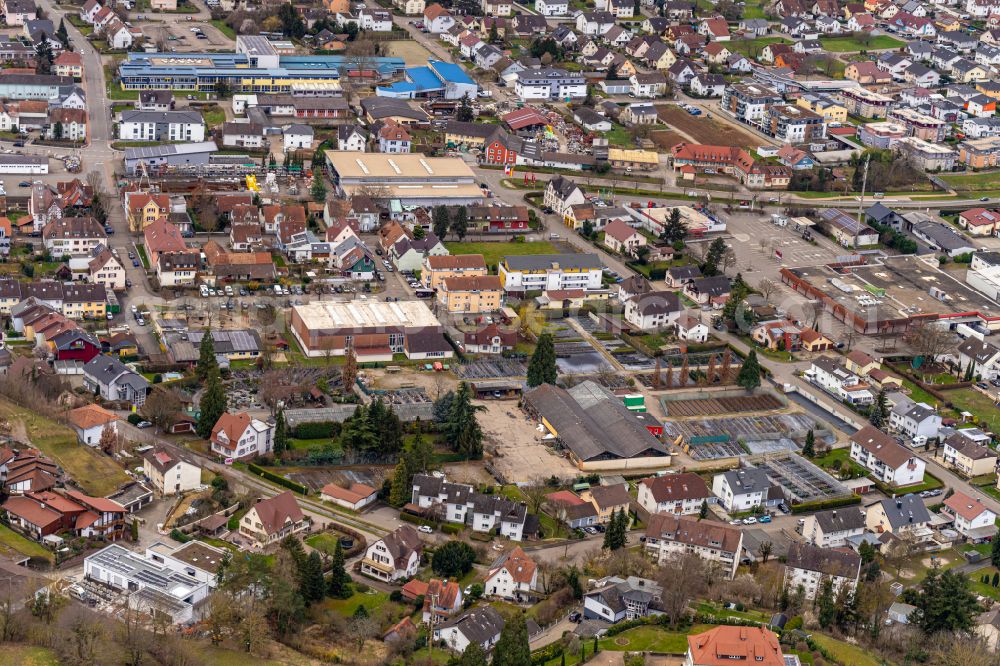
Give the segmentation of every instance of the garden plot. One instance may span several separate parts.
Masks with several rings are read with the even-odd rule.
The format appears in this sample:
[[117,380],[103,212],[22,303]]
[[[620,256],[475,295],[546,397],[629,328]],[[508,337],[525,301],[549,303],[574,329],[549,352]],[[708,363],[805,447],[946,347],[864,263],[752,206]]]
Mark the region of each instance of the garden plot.
[[711,397],[696,399],[684,399],[672,400],[666,397],[662,401],[667,415],[675,418],[737,413],[744,412],[758,412],[779,409],[785,405],[773,395],[765,393],[760,395],[752,396],[733,396]]
[[[803,438],[808,430],[812,429],[817,436],[822,436],[824,427],[809,415],[800,413],[784,414],[673,421],[665,424],[665,435],[670,438],[682,437],[689,442],[693,438],[728,436],[731,441],[747,441],[773,439],[788,437],[795,439]],[[661,398],[661,403],[665,411],[669,408],[667,402]]]
[[759,467],[765,470],[771,480],[782,487],[787,498],[796,503],[800,503],[846,497],[852,494],[847,487],[817,466],[798,455],[791,454],[785,456],[769,457],[759,463]]
[[377,488],[381,487],[385,478],[392,471],[392,467],[368,467],[360,466],[346,469],[316,468],[294,468],[283,475],[287,478],[308,487],[313,491],[318,492],[326,485],[330,483],[341,485],[342,484],[358,483]]
[[462,379],[484,379],[514,377],[524,377],[527,373],[527,366],[521,360],[499,357],[495,358],[485,358],[462,364],[454,367],[456,373]]
[[691,445],[687,452],[696,461],[716,460],[739,457],[745,454],[744,450],[739,444],[728,442],[711,443]]

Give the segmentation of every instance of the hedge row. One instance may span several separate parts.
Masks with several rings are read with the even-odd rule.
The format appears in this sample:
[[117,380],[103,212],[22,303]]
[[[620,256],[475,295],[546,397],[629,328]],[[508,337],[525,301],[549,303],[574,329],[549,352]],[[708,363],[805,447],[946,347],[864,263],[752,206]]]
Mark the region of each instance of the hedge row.
[[248,466],[248,470],[254,474],[278,484],[300,494],[305,495],[309,495],[309,489],[304,485],[288,479],[263,468],[251,462]]
[[844,506],[856,505],[861,503],[862,499],[859,495],[853,494],[851,496],[824,500],[818,500],[810,502],[806,502],[794,505],[791,508],[792,513],[796,514],[836,508]]
[[445,523],[440,526],[441,531],[447,534],[457,535],[461,533],[464,529],[464,525],[457,524],[453,523]]
[[433,521],[423,519],[410,513],[400,512],[399,517],[402,521],[418,525],[426,525],[436,529],[437,523]]
[[319,439],[333,437],[339,428],[339,424],[335,422],[306,422],[298,425],[294,430],[293,436],[298,439]]

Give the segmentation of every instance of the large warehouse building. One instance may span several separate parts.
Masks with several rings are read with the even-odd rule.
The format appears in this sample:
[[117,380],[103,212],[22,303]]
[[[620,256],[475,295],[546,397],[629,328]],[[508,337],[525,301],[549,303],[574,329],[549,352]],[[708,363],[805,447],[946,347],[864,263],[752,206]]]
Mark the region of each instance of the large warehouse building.
[[462,158],[442,157],[428,157],[418,153],[408,154],[365,153],[329,150],[325,152],[327,167],[339,195],[348,196],[372,190],[384,191],[384,198],[397,200],[404,205],[432,206],[437,205],[478,205],[483,203],[483,192],[476,183],[474,173]]
[[827,312],[859,333],[871,335],[885,335],[900,334],[923,322],[938,321],[950,325],[978,323],[991,330],[1000,330],[1000,305],[958,280],[950,273],[937,269],[937,255],[930,255],[932,263],[912,255],[900,255],[886,258],[878,263],[866,263],[862,260],[848,264],[781,269],[782,281],[811,300],[819,301]]
[[392,360],[394,354],[404,354],[410,360],[441,359],[453,356],[453,349],[444,336],[442,326],[425,303],[419,301],[403,302],[315,302],[292,307],[291,330],[308,357],[340,356],[345,354],[348,347],[353,348],[358,359],[367,362]]
[[224,81],[233,93],[262,93],[329,94],[331,87],[336,88],[342,73],[363,67],[376,70],[381,78],[389,78],[403,72],[404,60],[393,57],[366,57],[363,64],[349,56],[323,55],[296,56],[280,54],[271,42],[264,37],[239,35],[235,53],[129,53],[119,66],[120,87],[127,90],[183,90],[213,92],[217,81]]

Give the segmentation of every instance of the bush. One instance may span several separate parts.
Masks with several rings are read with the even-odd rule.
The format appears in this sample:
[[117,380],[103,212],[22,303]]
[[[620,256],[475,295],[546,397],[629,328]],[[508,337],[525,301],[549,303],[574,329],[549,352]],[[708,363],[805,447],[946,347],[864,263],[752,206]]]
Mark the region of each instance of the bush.
[[152,383],[154,384],[158,384],[162,383],[163,379],[161,374],[156,374],[153,376]]
[[366,594],[370,590],[370,586],[365,583],[361,582],[354,582],[353,586],[356,592],[360,594]]
[[305,495],[309,495],[309,489],[304,485],[291,480],[263,468],[252,463],[248,465],[248,470],[254,474],[278,484],[300,494]]
[[186,543],[191,541],[191,537],[185,534],[178,529],[174,528],[170,533],[171,538],[182,543]]
[[331,438],[340,431],[340,424],[333,422],[306,422],[298,425],[294,430],[293,436],[298,439],[314,439]]
[[784,630],[787,631],[791,631],[801,629],[803,625],[803,618],[800,616],[795,616],[786,623]]
[[453,576],[460,577],[470,571],[476,558],[475,550],[468,544],[461,541],[450,541],[441,546],[432,556],[432,568],[435,573],[441,576]]
[[399,590],[393,590],[390,595],[389,598],[390,601],[397,603],[401,602],[403,599],[402,592]]
[[861,497],[857,495],[850,495],[852,496],[839,498],[800,503],[791,507],[792,514],[796,514],[823,510],[853,505],[861,503]]
[[409,513],[401,512],[399,515],[399,519],[405,522],[418,525],[426,525],[436,529],[438,525],[436,522],[424,519]]

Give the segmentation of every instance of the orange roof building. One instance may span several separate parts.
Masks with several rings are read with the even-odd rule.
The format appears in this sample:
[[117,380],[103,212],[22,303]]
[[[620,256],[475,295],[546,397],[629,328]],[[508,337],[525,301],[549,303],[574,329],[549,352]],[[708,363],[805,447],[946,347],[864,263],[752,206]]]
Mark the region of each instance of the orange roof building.
[[706,632],[688,637],[687,663],[693,666],[732,666],[737,663],[753,664],[757,666],[784,666],[784,659],[777,636],[773,632],[759,627],[720,626]]

